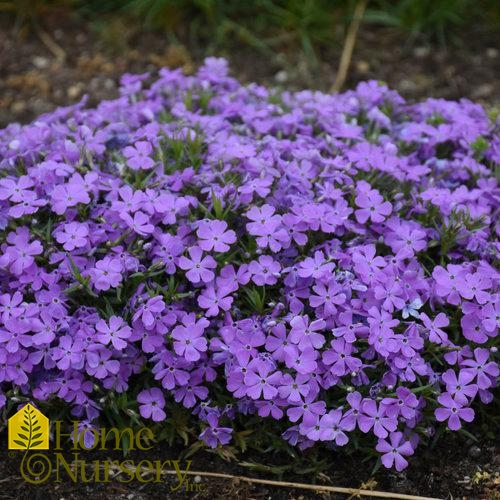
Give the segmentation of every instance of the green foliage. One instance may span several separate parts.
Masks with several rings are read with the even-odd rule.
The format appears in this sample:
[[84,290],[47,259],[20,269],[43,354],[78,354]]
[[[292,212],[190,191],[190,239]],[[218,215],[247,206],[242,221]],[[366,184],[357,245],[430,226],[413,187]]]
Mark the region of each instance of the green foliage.
[[466,234],[477,231],[484,227],[485,223],[485,218],[484,216],[474,219],[466,210],[456,210],[454,209],[450,215],[448,221],[439,226],[440,225],[434,224],[439,234],[439,238],[441,249],[441,262],[443,263],[444,259],[448,257],[448,253],[457,243],[460,238]]
[[[236,42],[245,45],[274,61],[286,61],[285,53],[298,50],[312,68],[317,65],[322,50],[336,44],[342,44],[356,4],[356,0],[257,0],[250,2],[233,0],[0,0],[0,13],[13,14],[17,28],[30,24],[39,23],[40,19],[63,8],[86,17],[112,46],[117,33],[129,30],[162,30],[171,42],[181,39],[193,47],[202,48],[205,53],[229,50]],[[500,28],[500,3],[494,0],[370,0],[364,16],[364,22],[389,26],[413,38],[419,36],[444,42],[452,38],[459,28],[472,21],[489,24],[495,28]]]
[[477,3],[470,0],[402,0],[395,2],[388,0],[374,0],[373,6],[366,14],[366,20],[394,27],[410,33],[413,36],[421,34],[433,36],[437,36],[441,42],[445,40],[447,31],[462,25],[468,20],[469,10]]

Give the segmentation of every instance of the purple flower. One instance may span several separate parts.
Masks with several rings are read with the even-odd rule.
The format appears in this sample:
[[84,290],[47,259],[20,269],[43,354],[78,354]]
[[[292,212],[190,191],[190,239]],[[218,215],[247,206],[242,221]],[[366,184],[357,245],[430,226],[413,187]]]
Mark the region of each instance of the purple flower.
[[332,271],[336,265],[331,262],[326,262],[323,253],[320,251],[316,251],[313,258],[309,257],[299,264],[298,275],[303,278],[312,277],[316,279],[325,276],[331,275]]
[[230,249],[230,245],[236,242],[236,233],[231,230],[227,230],[228,226],[225,221],[215,220],[210,221],[204,220],[199,223],[197,230],[198,244],[201,249],[207,251],[226,252]]
[[62,244],[64,249],[68,251],[72,251],[76,248],[80,248],[84,247],[87,243],[87,238],[89,234],[88,225],[75,222],[70,222],[72,223],[67,223],[63,226],[62,230],[57,232],[55,236],[57,241]]
[[494,381],[500,373],[500,370],[497,363],[489,360],[490,353],[487,349],[477,348],[474,351],[474,355],[473,359],[467,359],[462,362],[463,369],[471,374],[476,379],[477,385],[480,390],[488,389],[494,385]]
[[490,295],[486,290],[491,289],[491,279],[478,273],[469,273],[464,276],[464,278],[458,281],[458,291],[463,298],[470,300],[475,299],[480,304],[485,304],[490,299]]
[[133,321],[141,320],[143,324],[147,329],[151,329],[155,323],[157,315],[166,309],[165,302],[161,296],[156,296],[148,299],[147,301],[140,304],[137,309],[133,316]]
[[149,418],[156,422],[160,422],[166,420],[166,414],[164,410],[165,404],[165,399],[162,390],[158,388],[152,388],[150,389],[146,389],[140,392],[137,396],[137,402],[140,404],[139,409],[140,413],[143,418]]
[[349,440],[346,433],[347,431],[351,431],[355,428],[348,419],[345,419],[341,410],[332,410],[320,417],[319,424],[320,428],[319,439],[322,441],[333,441],[338,446],[345,446]]
[[342,339],[336,339],[331,342],[331,348],[324,351],[322,357],[323,362],[329,369],[332,374],[341,377],[350,373],[354,375],[359,371],[363,364],[361,360],[351,355],[355,352],[355,350],[352,344],[348,343]]
[[450,304],[454,305],[458,305],[461,301],[458,289],[459,284],[465,277],[466,273],[462,266],[449,264],[446,269],[440,266],[436,266],[433,271],[432,275],[435,281],[436,293],[441,297],[445,297]]
[[43,248],[40,242],[36,240],[30,243],[29,240],[29,234],[26,228],[18,228],[16,233],[10,233],[7,237],[7,242],[12,246],[8,246],[3,255],[0,256],[0,267],[9,267],[10,271],[17,276],[20,276],[35,263],[35,256],[39,255],[43,252]]
[[0,328],[0,343],[5,345],[5,349],[10,353],[14,353],[19,350],[21,345],[24,347],[28,347],[32,345],[32,339],[30,335],[26,335],[30,330],[30,326],[28,322],[15,318],[6,320],[4,328]]
[[214,269],[217,265],[215,261],[212,257],[208,256],[203,257],[203,250],[199,247],[190,247],[188,251],[190,259],[184,256],[179,257],[178,265],[182,269],[187,271],[186,276],[188,280],[194,283],[202,282],[207,283],[213,280],[215,276],[213,272],[209,269]]
[[141,211],[138,211],[134,213],[133,217],[125,212],[120,213],[120,217],[127,225],[131,229],[138,234],[143,236],[147,236],[154,232],[154,226],[150,222],[150,218],[146,214]]
[[361,405],[361,409],[362,413],[359,417],[358,422],[359,427],[362,432],[367,433],[373,428],[373,433],[380,438],[384,438],[388,436],[389,432],[395,431],[397,427],[397,420],[393,417],[388,415],[384,405],[377,405],[376,401],[369,399],[364,399]]
[[219,426],[217,414],[212,413],[207,416],[207,423],[209,424],[200,435],[200,439],[204,441],[207,445],[212,448],[216,448],[219,444],[224,445],[228,444],[231,440],[232,433],[233,429],[229,427],[223,427]]
[[428,330],[429,336],[429,340],[437,344],[445,344],[448,340],[447,334],[440,328],[445,327],[449,326],[449,321],[447,317],[444,313],[439,313],[432,321],[425,313],[421,313],[420,318],[425,326]]
[[18,290],[11,295],[7,293],[0,295],[0,312],[2,321],[5,322],[10,318],[20,316],[24,310],[24,306],[22,304],[23,300],[23,296]]
[[287,410],[287,415],[291,422],[298,422],[301,418],[305,421],[310,420],[323,415],[326,413],[326,405],[324,401],[320,401],[316,400],[315,396],[310,394],[301,401],[296,403]]
[[257,286],[272,285],[277,283],[281,268],[280,264],[271,257],[266,255],[259,257],[258,261],[252,261],[249,265],[249,270],[252,274],[252,280]]
[[355,199],[356,205],[360,208],[354,212],[358,223],[365,223],[369,219],[375,223],[381,223],[392,211],[392,206],[390,202],[385,201],[378,191],[374,189],[370,189],[370,185],[365,182],[358,183],[357,195]]
[[102,290],[104,291],[119,286],[122,280],[122,273],[123,269],[120,260],[116,258],[111,258],[106,256],[101,260],[96,262],[94,268],[90,270],[90,272],[94,286],[98,290]]
[[439,422],[448,421],[448,427],[455,432],[461,428],[461,420],[471,423],[474,418],[474,410],[470,408],[465,407],[453,398],[451,394],[447,393],[443,393],[438,398],[438,402],[442,405],[435,410],[434,415]]
[[381,458],[382,464],[387,468],[391,468],[394,466],[397,471],[400,472],[408,466],[408,461],[403,457],[413,455],[414,451],[410,441],[405,440],[402,432],[390,432],[389,441],[383,439],[379,439],[376,448],[377,451],[383,454]]
[[275,398],[278,394],[277,386],[280,384],[282,377],[281,373],[273,370],[270,364],[259,360],[255,360],[249,364],[248,369],[244,377],[244,382],[247,387],[246,394],[253,399],[258,399],[262,397],[267,400]]
[[284,374],[281,381],[281,384],[278,389],[280,397],[287,399],[290,402],[298,402],[302,400],[302,398],[306,397],[311,389],[309,383],[309,377],[305,375],[298,374],[295,378],[288,374]]
[[384,398],[381,402],[385,407],[386,414],[397,418],[401,415],[407,421],[411,420],[415,417],[417,409],[419,405],[419,401],[416,395],[411,392],[408,388],[400,386],[396,390],[396,398]]
[[462,370],[457,374],[452,369],[448,369],[445,373],[443,373],[441,378],[446,385],[446,390],[454,399],[454,400],[463,405],[469,405],[469,398],[473,399],[478,391],[478,385],[470,383],[475,378],[474,373],[467,370]]
[[118,360],[112,359],[112,353],[110,350],[96,346],[97,348],[90,351],[87,356],[87,372],[91,375],[99,379],[103,379],[112,374],[117,374],[121,365]]
[[246,213],[246,217],[252,221],[246,225],[249,234],[257,236],[256,240],[259,247],[264,248],[269,247],[271,251],[276,252],[280,251],[288,240],[288,232],[282,227],[281,216],[276,214],[274,207],[266,204],[260,207],[253,207]]
[[310,322],[309,317],[307,316],[296,316],[289,322],[292,328],[290,332],[289,338],[291,342],[297,345],[300,351],[304,351],[307,347],[318,348],[323,346],[325,342],[325,337],[318,332],[323,330],[326,324],[324,320],[320,319]]
[[63,184],[55,186],[51,193],[51,201],[52,209],[56,214],[61,215],[65,213],[68,208],[73,207],[80,203],[86,204],[90,202],[90,198],[86,190],[81,188],[83,187],[76,183],[71,183],[69,184]]
[[199,360],[201,356],[201,353],[207,351],[207,339],[203,336],[205,330],[209,325],[209,321],[204,318],[196,321],[194,314],[186,314],[182,319],[182,325],[176,326],[172,332],[172,336],[174,340],[174,350],[179,356],[183,356],[186,360],[191,362]]
[[224,287],[223,285],[215,287],[211,285],[206,288],[198,297],[197,303],[201,308],[206,309],[205,315],[209,317],[216,316],[220,310],[227,311],[229,310],[233,301],[233,297],[228,297],[228,295],[232,290]]
[[301,374],[311,374],[317,369],[318,363],[317,365],[318,352],[313,347],[306,347],[301,351],[294,347],[285,351],[285,363],[287,367],[296,371]]
[[155,164],[154,160],[150,156],[152,152],[152,147],[150,143],[146,141],[138,141],[132,146],[128,146],[123,149],[123,155],[127,158],[127,162],[128,166],[134,170],[141,170],[139,169],[147,170],[153,168]]
[[343,291],[343,287],[337,283],[334,279],[329,279],[326,284],[319,283],[312,288],[317,295],[310,295],[309,302],[312,307],[322,307],[323,315],[326,317],[334,316],[337,312],[337,306],[346,303],[346,295]]
[[96,336],[96,340],[105,345],[112,344],[115,349],[122,350],[127,346],[127,339],[131,336],[132,332],[131,328],[127,325],[125,323],[122,318],[115,316],[111,316],[108,322],[101,319],[97,322],[96,327],[97,332],[99,332]]

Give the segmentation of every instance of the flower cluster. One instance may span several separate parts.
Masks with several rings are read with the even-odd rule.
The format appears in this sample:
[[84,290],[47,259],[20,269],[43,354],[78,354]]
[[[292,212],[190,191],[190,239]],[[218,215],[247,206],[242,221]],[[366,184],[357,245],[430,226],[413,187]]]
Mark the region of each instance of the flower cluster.
[[410,106],[395,92],[375,82],[360,83],[355,90],[335,95],[306,91],[293,93],[240,84],[228,74],[226,61],[210,57],[194,76],[163,68],[154,82],[147,75],[123,76],[120,97],[88,110],[81,104],[57,110],[26,126],[10,125],[0,133],[0,407],[25,399],[47,407],[59,401],[87,428],[97,424],[102,413],[164,422],[177,409],[190,409],[202,440],[211,448],[228,444],[250,418],[265,419],[286,442],[304,449],[320,441],[333,448],[367,442],[381,454],[382,465],[402,470],[419,443],[443,426],[455,431],[474,419],[475,411],[491,401],[499,370],[495,359],[500,312],[497,260],[500,192],[492,170],[500,163],[499,120],[471,101],[450,102],[434,98]]

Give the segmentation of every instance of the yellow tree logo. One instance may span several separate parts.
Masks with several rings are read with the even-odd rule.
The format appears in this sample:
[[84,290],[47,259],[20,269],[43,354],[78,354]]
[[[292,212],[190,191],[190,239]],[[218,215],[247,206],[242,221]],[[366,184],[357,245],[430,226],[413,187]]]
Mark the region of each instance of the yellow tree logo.
[[8,448],[20,450],[45,450],[49,449],[49,420],[38,409],[34,408],[31,404],[27,404],[8,420]]

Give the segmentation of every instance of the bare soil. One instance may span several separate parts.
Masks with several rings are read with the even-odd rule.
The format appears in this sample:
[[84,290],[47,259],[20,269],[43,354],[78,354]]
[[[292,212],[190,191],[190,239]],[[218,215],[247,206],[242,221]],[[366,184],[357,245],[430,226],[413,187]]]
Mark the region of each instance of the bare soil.
[[[224,460],[214,452],[201,451],[192,456],[191,471],[215,472],[239,476],[312,484],[338,486],[417,495],[445,499],[500,500],[500,455],[498,445],[491,441],[475,443],[450,433],[432,449],[419,448],[417,456],[412,459],[410,467],[402,472],[388,471],[382,467],[373,473],[373,461],[362,461],[364,457],[324,450],[312,458],[311,462],[324,460],[328,463],[321,472],[314,473],[306,470],[292,470],[280,476],[248,468],[248,463],[259,464],[263,466],[285,466],[290,462],[283,456],[264,455],[253,452],[236,454],[231,460]],[[30,485],[20,476],[20,468],[23,452],[8,451],[5,432],[0,437],[0,500],[83,500],[89,498],[93,500],[155,500],[162,498],[232,499],[236,500],[257,499],[271,499],[275,500],[344,499],[348,496],[283,487],[253,484],[238,480],[189,476],[189,484],[203,484],[203,491],[186,491],[185,485],[177,491],[171,492],[179,483],[174,475],[163,475],[160,482],[141,483],[136,479],[129,482],[121,482],[129,479],[128,475],[110,477],[110,482],[82,482],[81,478],[75,483],[60,465],[60,482],[56,482],[55,467],[49,479],[40,485]],[[180,467],[187,466],[183,454],[187,450],[181,446],[171,447],[161,444],[148,451],[132,451],[126,458],[138,465],[141,460],[180,460]],[[90,465],[95,459],[101,463],[106,460],[123,462],[125,458],[121,451],[97,451],[82,451],[78,458]],[[68,465],[75,458],[70,450],[62,453]],[[55,463],[55,451],[46,451],[47,456]],[[310,458],[316,451],[303,451],[303,458]],[[87,469],[87,477],[91,477],[93,468]]]
[[[89,104],[116,97],[119,77],[125,72],[155,72],[162,66],[181,67],[191,73],[207,54],[207,48],[180,41],[175,44],[168,43],[164,34],[139,30],[120,19],[111,19],[104,29],[96,30],[95,24],[62,12],[45,18],[43,31],[27,28],[14,33],[11,20],[0,17],[0,127],[15,121],[25,123],[52,109],[79,101],[84,94],[89,94]],[[491,107],[500,106],[500,51],[498,47],[498,33],[489,32],[480,26],[466,27],[459,38],[455,38],[446,46],[412,42],[399,32],[392,29],[363,25],[359,33],[345,87],[352,88],[357,82],[368,79],[383,80],[411,102],[431,96],[452,99],[469,98]],[[214,54],[229,59],[233,74],[244,82],[254,81],[272,85],[281,85],[289,89],[313,88],[328,91],[334,80],[341,49],[340,44],[318,51],[318,65],[312,68],[295,47],[282,47],[280,52],[269,55],[243,44],[228,40],[227,47]]]

